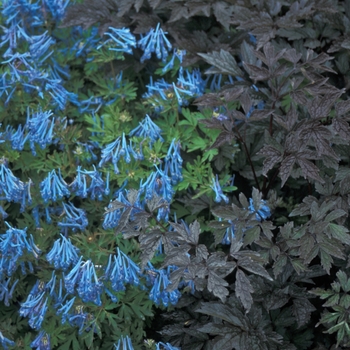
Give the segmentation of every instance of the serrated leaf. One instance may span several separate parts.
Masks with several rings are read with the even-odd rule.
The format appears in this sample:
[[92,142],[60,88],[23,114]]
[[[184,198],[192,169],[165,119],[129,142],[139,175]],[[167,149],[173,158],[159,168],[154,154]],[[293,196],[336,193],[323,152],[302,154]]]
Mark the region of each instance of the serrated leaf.
[[141,254],[141,269],[145,269],[144,268],[148,262],[152,259],[162,240],[162,232],[159,230],[156,230],[149,232],[146,234],[141,235],[139,238]]
[[244,232],[243,243],[244,241],[244,246],[246,246],[260,239],[260,228],[259,226],[255,226],[253,227],[248,229]]
[[327,222],[333,221],[347,214],[344,210],[340,209],[335,209],[324,218],[324,221]]
[[271,281],[273,281],[273,279],[262,265],[257,262],[253,261],[250,257],[244,257],[240,259],[239,258],[238,263],[237,263],[239,267],[243,268],[251,273],[259,275]]
[[230,75],[243,77],[244,75],[240,68],[239,68],[237,63],[234,57],[228,52],[222,49],[221,48],[220,52],[214,51],[212,53],[208,54],[202,53],[198,53],[198,55],[204,58],[206,62],[218,68],[217,72],[215,73],[223,73],[230,74]]
[[293,313],[295,316],[298,324],[298,328],[299,328],[305,325],[309,322],[311,315],[312,312],[316,310],[316,308],[310,302],[307,298],[297,298],[293,300]]
[[200,308],[195,310],[197,312],[214,317],[216,317],[229,323],[236,327],[243,328],[245,327],[244,323],[242,322],[244,315],[236,309],[227,305],[220,303],[213,302],[207,303],[201,303]]
[[335,224],[336,223],[329,223],[327,229],[327,230],[332,236],[333,237],[337,239],[341,242],[345,244],[350,245],[350,235],[348,234],[349,230],[343,226]]
[[325,182],[319,175],[319,170],[315,164],[314,164],[310,161],[304,158],[297,158],[297,161],[302,171],[304,178],[307,179],[307,178],[315,180],[320,182],[321,183],[325,183]]
[[288,179],[290,175],[294,165],[296,161],[296,159],[294,155],[289,155],[285,158],[284,158],[280,166],[279,176],[280,176],[282,181],[281,185],[281,189],[282,188]]
[[253,299],[251,295],[254,291],[249,280],[241,269],[237,269],[235,287],[235,293],[237,297],[242,303],[247,313],[250,310],[253,303]]
[[217,297],[224,303],[226,299],[226,298],[229,294],[229,292],[227,288],[228,284],[223,278],[219,277],[216,273],[211,270],[210,269],[208,276],[208,283],[207,287],[210,292],[211,292]]
[[273,266],[273,270],[275,278],[282,272],[284,267],[287,263],[288,260],[286,255],[280,255],[275,262]]

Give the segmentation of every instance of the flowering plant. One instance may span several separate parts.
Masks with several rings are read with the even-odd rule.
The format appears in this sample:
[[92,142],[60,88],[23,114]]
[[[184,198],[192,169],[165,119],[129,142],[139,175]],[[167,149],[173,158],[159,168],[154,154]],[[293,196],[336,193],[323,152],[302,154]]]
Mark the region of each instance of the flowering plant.
[[[340,15],[347,26],[347,7],[300,3],[248,2],[237,5],[220,1],[209,4],[166,0],[143,2],[44,0],[6,0],[1,2],[0,159],[0,344],[5,349],[193,349],[310,349],[321,343],[327,347],[349,344],[348,264],[343,264],[349,253],[348,217],[349,189],[348,159],[350,103],[332,77],[337,72],[347,77],[346,53],[348,28],[341,29],[330,14]],[[318,297],[327,300],[323,314],[317,314]],[[335,64],[323,48],[336,52]],[[322,323],[326,336],[314,327]],[[327,274],[329,279],[317,280]]]

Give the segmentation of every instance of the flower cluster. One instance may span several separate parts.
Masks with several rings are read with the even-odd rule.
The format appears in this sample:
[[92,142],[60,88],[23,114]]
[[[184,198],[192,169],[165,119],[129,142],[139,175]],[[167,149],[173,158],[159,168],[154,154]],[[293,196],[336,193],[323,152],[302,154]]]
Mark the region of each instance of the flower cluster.
[[[139,285],[140,281],[139,278],[141,271],[138,265],[133,262],[127,255],[122,252],[117,247],[117,255],[110,255],[109,257],[108,264],[105,270],[104,276],[105,280],[111,282],[111,287],[113,291],[117,292],[125,290],[125,284]],[[113,302],[117,301],[116,297],[111,293],[109,292],[110,297],[111,297]]]
[[67,204],[63,203],[64,213],[65,213],[65,217],[64,221],[58,222],[58,226],[62,227],[63,228],[71,228],[74,233],[77,229],[78,229],[82,231],[85,230],[85,229],[88,224],[88,220],[86,216],[86,212],[82,209],[77,208],[71,203]]
[[51,200],[55,202],[57,199],[61,199],[65,196],[69,196],[70,192],[67,184],[62,177],[60,168],[57,175],[55,170],[52,170],[44,180],[40,184],[40,189],[41,195],[45,203]]
[[77,291],[83,302],[92,302],[99,306],[102,304],[101,299],[101,294],[103,291],[103,285],[102,281],[98,278],[95,270],[95,266],[91,260],[83,261],[81,256],[78,262],[65,277],[64,279],[67,292],[74,295],[75,289],[76,284],[77,286]]
[[109,27],[110,32],[103,33],[109,37],[111,37],[95,48],[98,50],[103,46],[108,46],[108,49],[112,51],[123,52],[127,53],[132,54],[132,47],[136,47],[137,45],[135,37],[130,31],[130,29],[126,28],[117,28]]
[[67,270],[68,267],[73,264],[76,264],[79,259],[78,255],[79,249],[74,246],[69,238],[68,239],[62,235],[60,236],[62,237],[55,241],[53,246],[49,253],[46,256],[48,262],[54,265],[55,269]]
[[141,64],[146,60],[151,58],[151,53],[155,52],[158,59],[165,61],[168,55],[168,51],[172,50],[172,45],[166,37],[165,34],[168,34],[160,28],[160,24],[159,22],[155,30],[153,27],[149,32],[138,41],[138,46],[145,52],[141,58]]
[[149,294],[149,298],[153,301],[158,305],[163,304],[166,308],[169,304],[169,301],[172,305],[176,305],[181,295],[180,291],[177,289],[168,293],[167,288],[171,282],[169,276],[171,272],[178,268],[175,266],[169,266],[165,269],[158,270],[153,267],[151,263],[148,263],[148,269],[146,269],[148,283],[152,285],[152,287]]
[[[5,272],[9,277],[16,271],[17,267],[17,263],[19,259],[23,255],[25,251],[32,254],[36,258],[38,258],[41,251],[34,243],[32,234],[28,237],[26,229],[22,230],[14,228],[9,224],[5,222],[9,229],[0,238],[0,250],[1,254],[0,265],[0,280],[2,280]],[[22,269],[24,269],[24,262],[21,262]],[[29,267],[32,269],[32,266]]]

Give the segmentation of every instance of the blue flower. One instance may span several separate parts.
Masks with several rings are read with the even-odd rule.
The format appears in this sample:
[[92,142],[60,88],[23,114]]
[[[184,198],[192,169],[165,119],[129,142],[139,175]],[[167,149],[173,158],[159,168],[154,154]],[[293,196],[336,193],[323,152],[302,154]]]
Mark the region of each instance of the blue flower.
[[89,171],[85,170],[81,170],[81,166],[78,166],[77,171],[77,175],[73,182],[69,186],[76,195],[85,198],[89,196],[93,200],[97,199],[102,201],[103,195],[108,195],[110,190],[109,189],[109,171],[107,174],[106,181],[103,181],[101,173],[96,170],[95,166],[93,166],[93,170]]
[[177,268],[173,266],[169,266],[165,269],[158,270],[153,267],[151,263],[148,263],[149,268],[146,270],[148,283],[153,285],[149,294],[149,298],[157,305],[163,304],[166,308],[169,304],[169,300],[172,305],[176,305],[178,301],[181,296],[181,294],[177,289],[171,292],[167,292],[166,290],[169,284],[171,283],[169,277],[170,273]]
[[129,134],[129,136],[138,136],[146,138],[149,138],[151,143],[153,143],[158,139],[163,142],[164,140],[161,135],[162,131],[152,120],[149,116],[150,115],[146,114],[146,117],[141,121],[137,127],[132,130]]
[[178,85],[183,89],[185,89],[186,93],[187,94],[193,97],[197,97],[203,95],[203,94],[205,90],[205,81],[202,79],[200,70],[198,69],[193,69],[191,73],[186,69],[185,71],[182,67],[180,67],[179,74],[179,76],[177,80],[178,82],[177,86]]
[[23,230],[12,228],[6,221],[5,224],[10,228],[0,238],[0,244],[1,260],[0,264],[1,268],[0,271],[0,276],[5,270],[10,277],[17,267],[17,262],[18,258],[24,254],[25,250],[33,254],[35,258],[38,258],[41,251],[34,243],[32,234],[27,240],[27,232],[26,234],[27,227]]
[[48,308],[47,304],[48,300],[48,297],[44,298],[46,293],[45,292],[45,283],[41,282],[38,280],[32,289],[25,302],[21,304],[19,312],[20,316],[25,317],[29,316],[29,325],[34,329],[40,329],[45,316],[46,312]]
[[114,344],[115,350],[134,350],[133,346],[132,345],[131,339],[128,336],[124,337],[122,335],[117,344]]
[[145,192],[145,200],[151,200],[155,194],[164,199],[164,206],[158,209],[157,220],[161,220],[168,221],[168,218],[170,210],[169,206],[170,206],[174,192],[171,182],[171,178],[163,171],[157,167],[156,168],[157,170],[152,172],[143,184],[141,179],[140,188],[141,193]]
[[51,350],[50,337],[51,336],[44,331],[41,331],[36,338],[30,345],[32,348],[36,348],[36,350]]
[[51,45],[56,43],[56,41],[51,37],[47,35],[47,31],[40,35],[32,36],[31,36],[28,41],[30,43],[29,50],[32,58],[37,62],[41,59],[39,63],[43,63],[48,57],[52,55],[53,51],[53,50],[43,58],[40,58],[46,53],[50,46]]
[[7,137],[11,143],[11,146],[13,150],[15,150],[22,151],[27,140],[29,136],[29,134],[25,134],[25,128],[24,126],[23,128],[21,124],[19,124],[18,128],[15,132],[12,127],[8,126],[6,129],[7,135]]
[[162,70],[163,74],[164,73],[169,70],[173,68],[175,61],[175,57],[176,59],[177,57],[181,64],[183,60],[183,56],[186,55],[186,50],[173,49],[173,54],[171,58],[167,64],[166,64]]
[[8,350],[9,349],[8,346],[12,346],[11,347],[15,346],[15,342],[3,336],[2,332],[0,330],[0,343],[3,347],[4,350]]
[[229,198],[224,194],[219,183],[218,176],[217,174],[215,179],[213,178],[212,180],[213,184],[211,187],[215,192],[216,197],[215,198],[215,202],[219,203],[222,199],[223,200],[227,203],[229,202]]
[[156,350],[179,350],[181,349],[173,346],[169,343],[166,343],[160,342],[156,344]]
[[111,283],[111,287],[115,292],[124,291],[125,289],[125,284],[128,283],[136,286],[140,284],[139,277],[141,271],[138,265],[131,260],[127,255],[122,252],[117,247],[117,255],[110,255],[107,267],[106,267],[104,275],[105,279]]
[[71,315],[69,312],[73,305],[76,298],[77,297],[74,297],[68,301],[66,301],[66,303],[57,309],[57,315],[63,314],[62,315],[62,319],[61,321],[63,325]]
[[[125,52],[131,54],[133,53],[131,47],[136,47],[136,40],[134,35],[130,33],[130,29],[126,28],[118,28],[108,27],[111,32],[105,32],[104,34],[110,37],[112,39],[107,39],[103,44],[99,45],[96,49],[100,49],[101,46],[109,44],[113,44],[107,48],[110,50],[113,51],[121,52]],[[116,43],[116,47],[111,46]]]
[[40,184],[40,188],[41,196],[46,204],[49,200],[56,201],[63,198],[63,196],[69,196],[70,194],[67,183],[63,180],[60,169],[58,169],[58,176],[55,170],[52,170],[44,180]]
[[13,293],[16,286],[19,280],[17,278],[16,280],[12,285],[10,289],[9,283],[10,285],[11,278],[7,278],[9,279],[0,282],[0,301],[3,301],[6,307],[10,305],[9,300],[12,299]]
[[47,7],[51,13],[52,17],[57,21],[61,20],[63,17],[65,13],[65,11],[67,7],[70,2],[70,0],[43,0],[43,5]]
[[8,202],[12,201],[17,203],[21,203],[23,199],[23,192],[28,191],[24,183],[18,178],[14,176],[12,172],[7,166],[7,163],[3,158],[0,162],[0,195],[5,195],[5,197],[0,197],[0,200],[6,199]]
[[77,291],[83,302],[92,302],[99,306],[102,304],[101,299],[101,294],[103,290],[103,284],[97,276],[94,265],[91,260],[83,262],[81,257],[77,264],[73,268],[68,275],[64,277],[66,289],[68,293],[73,294],[74,292],[75,285],[77,285]]
[[141,64],[147,59],[151,59],[151,53],[155,52],[158,59],[165,61],[168,55],[168,51],[172,50],[172,46],[164,34],[168,34],[161,29],[160,28],[160,23],[158,23],[156,29],[152,29],[144,36],[138,41],[138,46],[141,47],[144,52],[143,56],[141,58]]
[[74,233],[77,229],[84,231],[86,227],[88,224],[88,220],[86,214],[86,212],[82,209],[77,208],[71,203],[67,204],[63,203],[64,211],[66,215],[64,221],[57,222],[59,227],[71,228]]
[[79,334],[81,334],[85,330],[87,331],[91,328],[87,325],[93,321],[94,317],[92,314],[86,313],[83,311],[84,307],[79,305],[75,307],[75,313],[68,316],[68,321],[71,326],[79,326]]
[[119,170],[117,166],[117,164],[120,159],[120,157],[123,157],[126,163],[130,163],[131,159],[129,149],[126,140],[124,132],[121,138],[120,135],[115,141],[107,145],[106,146],[106,147],[102,149],[102,153],[100,162],[99,163],[99,167],[101,167],[107,162],[111,160],[113,165],[114,165],[114,170],[116,174],[119,174]]
[[[231,244],[232,241],[235,236],[235,230],[233,222],[230,220],[227,221],[232,224],[231,225],[231,226],[226,228],[225,234],[220,244],[227,245]],[[219,218],[219,222],[220,221],[223,219]]]
[[182,166],[183,160],[180,154],[180,142],[175,142],[175,139],[173,139],[170,145],[166,156],[165,159],[164,173],[169,174],[167,175],[171,177],[171,181],[173,185],[174,185],[183,180],[182,171]]
[[36,155],[35,147],[35,143],[38,143],[40,145],[41,149],[45,149],[47,145],[49,145],[52,143],[54,134],[53,131],[55,123],[55,117],[51,121],[49,118],[54,114],[50,111],[44,112],[41,110],[35,113],[32,112],[32,116],[30,116],[30,112],[28,107],[27,112],[27,116],[26,127],[28,128],[29,132],[30,147],[33,155]]
[[256,213],[256,220],[260,221],[265,220],[271,216],[271,212],[269,207],[266,205],[266,201],[262,200],[261,201],[258,208],[255,208],[254,205],[253,200],[251,197],[249,200],[250,204],[248,208],[249,209],[251,213]]
[[61,269],[65,271],[71,264],[76,264],[79,259],[78,255],[79,249],[74,246],[69,238],[68,239],[61,234],[61,238],[55,241],[53,246],[49,253],[46,255],[47,260],[50,264],[54,264],[55,269]]

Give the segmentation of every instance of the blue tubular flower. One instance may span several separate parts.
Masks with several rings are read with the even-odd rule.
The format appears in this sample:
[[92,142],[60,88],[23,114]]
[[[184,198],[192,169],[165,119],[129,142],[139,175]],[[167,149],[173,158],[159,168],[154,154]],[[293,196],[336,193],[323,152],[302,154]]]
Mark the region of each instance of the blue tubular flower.
[[81,298],[83,302],[92,302],[99,306],[102,304],[101,299],[101,294],[103,290],[103,284],[98,278],[96,274],[95,267],[91,260],[85,261],[87,262],[83,262],[81,257],[79,261],[76,265],[71,271],[65,278],[65,285],[68,293],[73,294],[75,285],[78,285],[77,289],[78,293]]
[[174,185],[183,180],[182,171],[182,166],[183,160],[180,154],[180,142],[175,142],[175,139],[173,139],[171,144],[168,150],[167,155],[165,158],[165,167],[164,173],[168,175],[170,175],[172,184]]
[[254,44],[255,46],[257,44],[257,40],[255,36],[251,34],[249,34],[249,38],[250,42]]
[[[233,222],[230,220],[228,220],[231,225],[231,226],[226,228],[225,234],[221,242],[221,244],[226,245],[232,244],[231,243],[235,236],[235,230]],[[219,222],[220,221],[223,219],[219,218]]]
[[128,336],[124,337],[122,335],[117,344],[114,344],[115,350],[134,350],[133,346],[132,345],[131,339]]
[[63,180],[60,169],[58,169],[58,176],[55,170],[52,170],[44,180],[40,184],[40,188],[41,196],[46,204],[49,200],[57,201],[57,199],[61,199],[65,196],[69,196],[70,194],[67,183]]
[[138,265],[131,260],[127,255],[122,252],[117,247],[117,255],[110,255],[107,267],[106,267],[104,276],[106,280],[111,282],[111,286],[113,291],[117,292],[125,290],[125,284],[128,283],[136,286],[140,284],[139,278],[141,271]]
[[141,64],[147,59],[151,59],[151,53],[155,52],[158,59],[165,61],[168,55],[168,51],[172,50],[172,46],[164,34],[168,34],[161,29],[160,28],[160,24],[159,22],[155,30],[153,28],[143,37],[138,41],[138,46],[141,47],[144,52],[143,56],[141,58]]
[[47,7],[51,13],[51,14],[54,19],[54,20],[58,21],[62,19],[65,13],[65,11],[70,1],[71,0],[43,0],[43,5]]
[[69,92],[61,85],[62,81],[61,79],[53,78],[49,79],[47,79],[45,86],[45,90],[49,92],[53,99],[55,104],[57,104],[60,109],[64,111],[67,101],[69,101],[79,106],[78,97],[76,94]]
[[34,329],[40,329],[46,313],[48,306],[47,308],[48,297],[44,298],[45,294],[45,283],[37,281],[37,282],[32,289],[25,302],[21,304],[21,307],[19,311],[21,317],[29,317],[29,325]]
[[[198,69],[193,69],[191,74],[187,69],[185,70],[181,67],[180,66],[178,81],[178,85],[183,88],[185,89],[186,93],[194,97],[202,96],[205,90],[205,81],[202,79],[200,70]],[[180,91],[184,92],[183,90]]]
[[55,123],[55,117],[51,121],[49,118],[54,114],[50,111],[46,112],[41,111],[34,113],[33,112],[31,118],[30,115],[29,107],[27,110],[27,118],[26,127],[28,128],[29,132],[30,147],[33,155],[36,155],[35,147],[35,143],[38,143],[43,150],[46,146],[52,143],[53,137],[54,135],[53,130]]
[[73,233],[74,232],[78,229],[84,231],[86,227],[88,224],[88,220],[86,216],[86,212],[82,209],[77,208],[71,203],[67,204],[63,203],[64,211],[66,215],[64,221],[60,222],[58,222],[58,226],[61,227],[65,227],[72,228]]
[[7,260],[9,264],[7,266],[7,273],[10,277],[16,268],[16,263],[19,257],[23,255],[24,250],[33,254],[36,259],[42,251],[34,244],[32,234],[28,240],[27,238],[26,227],[24,230],[16,229],[12,227],[6,222],[5,223],[9,228],[6,232],[0,239],[0,251],[3,259]]
[[166,290],[168,286],[171,282],[170,281],[169,276],[172,271],[178,268],[174,266],[168,266],[166,269],[158,270],[153,267],[151,263],[148,263],[149,269],[147,269],[147,274],[148,284],[153,284],[153,285],[149,294],[149,298],[159,306],[161,302],[166,308],[169,304],[169,300],[172,305],[176,305],[178,301],[182,294],[177,289],[171,292],[167,292]]
[[7,166],[5,160],[0,160],[0,195],[4,195],[6,197],[0,199],[6,199],[8,201],[13,201],[17,203],[21,202],[23,198],[23,191],[25,191],[25,184],[21,180],[14,176],[11,170]]
[[50,337],[50,335],[43,331],[42,331],[38,334],[37,338],[29,345],[33,348],[36,348],[36,350],[51,350]]
[[137,127],[132,130],[129,134],[129,136],[138,136],[146,138],[149,138],[151,143],[153,143],[157,140],[159,139],[163,142],[164,140],[161,135],[162,131],[152,120],[149,116],[150,115],[146,114],[146,117],[141,121]]
[[66,303],[59,308],[57,310],[56,314],[58,315],[62,314],[62,318],[61,322],[63,325],[70,316],[69,312],[73,305],[76,298],[77,297],[74,297],[68,301],[66,301]]
[[53,246],[49,253],[46,255],[47,260],[50,264],[54,264],[55,269],[61,269],[65,271],[71,264],[76,264],[79,259],[78,255],[79,249],[74,246],[69,238],[68,239],[61,234],[61,238],[55,241]]
[[102,201],[103,194],[108,195],[109,193],[109,173],[108,171],[105,183],[102,179],[101,173],[96,170],[95,166],[93,166],[94,170],[90,171],[85,170],[81,170],[81,166],[78,166],[77,171],[77,176],[74,181],[70,185],[74,193],[78,196],[85,198],[89,195],[91,199],[95,200],[95,198]]
[[8,350],[9,348],[7,347],[11,346],[11,347],[15,346],[15,342],[3,336],[2,332],[0,330],[0,343],[2,346],[4,350]]
[[9,300],[12,299],[13,293],[16,286],[19,280],[18,279],[13,283],[11,288],[10,289],[9,284],[11,280],[11,278],[7,278],[9,279],[0,282],[0,301],[3,301],[6,307],[10,305]]
[[140,182],[140,193],[143,193],[145,191],[145,200],[151,200],[155,194],[164,199],[165,204],[163,208],[158,209],[157,220],[161,220],[168,221],[168,218],[170,210],[169,206],[172,200],[172,197],[174,193],[172,186],[170,177],[166,173],[166,171],[163,171],[156,167],[157,171],[151,173],[149,177],[147,178],[145,183]]
[[[47,31],[43,33],[43,34],[30,37],[30,44],[29,49],[31,56],[35,61],[39,61],[40,58],[46,53],[50,46],[50,45],[55,44],[56,41],[51,37],[47,35]],[[44,62],[50,55],[52,55],[53,51],[51,51],[51,52],[41,59],[40,64]]]
[[162,70],[163,74],[164,73],[169,70],[173,68],[175,60],[175,58],[178,58],[181,64],[183,60],[183,56],[186,55],[186,50],[174,49],[173,52],[173,54],[170,60]]
[[261,201],[258,208],[255,208],[254,205],[253,200],[251,197],[249,200],[250,204],[248,208],[249,209],[251,213],[256,213],[256,220],[260,221],[265,220],[271,216],[270,208],[266,205],[266,201],[262,200]]
[[103,33],[106,35],[110,37],[110,39],[107,39],[103,44],[99,45],[96,49],[98,50],[101,46],[106,45],[110,43],[113,44],[111,45],[116,44],[116,47],[109,46],[109,50],[114,51],[121,52],[125,52],[131,54],[133,53],[131,47],[136,47],[136,40],[134,35],[130,33],[130,29],[126,28],[117,28],[109,27],[110,32]]
[[166,343],[160,342],[156,344],[156,350],[179,350],[181,349],[173,346],[169,343]]
[[215,179],[213,178],[212,180],[213,184],[211,187],[215,192],[216,197],[215,198],[215,202],[219,203],[222,199],[223,200],[227,203],[229,202],[229,198],[224,194],[219,183],[218,176],[217,174]]
[[88,327],[88,323],[94,319],[92,318],[94,318],[92,314],[84,313],[83,310],[84,306],[76,306],[75,309],[75,313],[68,316],[68,321],[71,326],[79,326],[79,335],[80,333],[81,335],[84,330],[84,328],[87,332],[90,328]]
[[9,216],[8,215],[2,206],[0,206],[0,213],[3,219],[5,219]]
[[7,131],[9,139],[10,140],[12,149],[20,151],[22,151],[24,147],[24,145],[27,140],[29,136],[29,134],[26,134],[25,136],[25,127],[22,127],[21,123],[18,127],[17,131],[13,131],[12,128],[7,128]]
[[212,79],[210,85],[210,89],[212,92],[219,91],[221,88],[222,74],[214,74],[213,76],[212,74]]
[[122,136],[123,137],[118,137],[115,141],[109,144],[103,149],[102,150],[101,160],[99,163],[99,167],[101,167],[107,162],[111,160],[114,166],[114,170],[116,174],[119,174],[119,170],[117,166],[117,164],[121,156],[123,157],[126,162],[126,163],[130,163],[131,159],[128,146],[127,145],[126,140],[124,132]]

